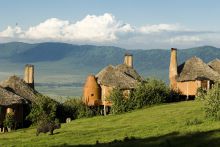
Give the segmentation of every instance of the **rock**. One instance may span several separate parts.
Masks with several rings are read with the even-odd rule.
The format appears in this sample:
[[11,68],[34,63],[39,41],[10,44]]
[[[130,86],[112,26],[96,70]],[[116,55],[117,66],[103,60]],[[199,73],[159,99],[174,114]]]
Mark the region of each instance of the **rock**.
[[71,118],[66,118],[66,123],[70,123],[71,122]]

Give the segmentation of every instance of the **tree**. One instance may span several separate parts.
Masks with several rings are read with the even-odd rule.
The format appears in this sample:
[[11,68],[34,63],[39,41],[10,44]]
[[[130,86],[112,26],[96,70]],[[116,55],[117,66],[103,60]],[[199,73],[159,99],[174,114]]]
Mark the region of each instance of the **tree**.
[[136,88],[132,91],[128,97],[126,97],[123,95],[123,91],[116,87],[113,90],[110,94],[109,98],[108,99],[112,102],[111,113],[115,114],[119,114],[125,112],[131,111],[132,110],[141,108],[145,106],[149,106],[155,104],[159,104],[165,102],[166,102],[170,95],[170,91],[169,88],[163,81],[154,79],[146,79],[148,80],[142,82],[138,84]]
[[15,126],[15,120],[14,113],[12,112],[8,113],[7,112],[5,119],[3,123],[4,123],[4,127],[5,125],[8,129],[8,132],[10,132],[10,131],[13,126],[14,124]]
[[128,102],[127,98],[124,97],[122,90],[121,90],[118,88],[114,88],[110,94],[110,96],[106,99],[108,99],[112,102],[111,113],[115,114],[119,114],[125,112],[129,111],[128,110]]
[[141,108],[144,106],[149,106],[155,104],[163,103],[164,102],[168,99],[170,95],[170,91],[168,87],[163,81],[154,79],[146,79],[148,80],[144,81],[137,86],[137,88],[135,88],[131,97],[130,103],[132,103],[132,106],[136,108]]
[[205,107],[204,105],[206,116],[212,118],[216,120],[220,120],[220,89],[219,84],[215,84],[212,89],[210,89],[204,97]]
[[28,114],[27,119],[31,120],[34,124],[38,123],[42,121],[51,122],[49,121],[54,121],[56,117],[56,112],[58,103],[52,99],[46,96],[44,96],[40,95],[32,105],[31,111],[29,115]]
[[81,99],[73,98],[68,100],[63,103],[63,112],[65,113],[64,115],[66,118],[69,117],[72,119],[76,119],[79,118],[95,116],[97,113],[94,109],[94,112],[89,106],[85,105]]

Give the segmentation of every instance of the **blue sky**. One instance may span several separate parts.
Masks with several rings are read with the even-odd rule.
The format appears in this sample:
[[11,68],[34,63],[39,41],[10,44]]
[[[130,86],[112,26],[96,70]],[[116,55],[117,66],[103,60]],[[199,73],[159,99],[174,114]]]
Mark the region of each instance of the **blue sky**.
[[[0,42],[18,41],[31,42],[54,41],[83,44],[114,45],[127,48],[166,48],[171,46],[182,47],[180,48],[207,45],[220,46],[218,42],[220,38],[219,31],[220,21],[219,17],[220,11],[220,1],[214,0],[38,0],[34,1],[28,0],[0,0]],[[47,27],[55,29],[46,33]],[[98,32],[96,31],[91,32],[90,29],[95,30],[101,28]],[[39,27],[40,23],[44,23],[44,27]],[[95,21],[98,21],[100,26],[93,25],[98,23]],[[77,32],[79,33],[70,33],[70,31]],[[36,36],[36,34],[41,34],[41,36]],[[76,25],[78,21],[80,26]],[[105,21],[104,24],[100,21]],[[30,30],[31,26],[34,29]],[[82,36],[80,32],[84,33]],[[83,31],[87,29],[89,31]]]

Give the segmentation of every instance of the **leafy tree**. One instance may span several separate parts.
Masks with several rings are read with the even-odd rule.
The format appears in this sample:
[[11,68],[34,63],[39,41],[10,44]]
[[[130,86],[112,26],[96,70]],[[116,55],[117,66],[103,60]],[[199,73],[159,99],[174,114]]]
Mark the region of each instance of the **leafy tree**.
[[66,118],[69,117],[73,119],[85,117],[89,117],[93,116],[97,114],[95,110],[93,112],[93,109],[86,105],[85,105],[81,99],[73,98],[68,100],[63,103],[63,112],[65,113],[64,115]]
[[204,97],[205,107],[204,106],[205,110],[206,116],[212,118],[216,120],[220,120],[220,89],[219,84],[215,84],[212,89],[210,89]]
[[12,128],[13,126],[14,124],[15,126],[15,118],[14,113],[10,112],[11,113],[7,113],[5,119],[3,123],[5,124],[3,125],[9,128]]
[[127,112],[129,110],[128,105],[128,99],[123,95],[123,91],[118,88],[114,88],[116,89],[113,89],[108,98],[112,103],[111,112],[111,113],[115,114],[119,114],[125,112]]
[[196,100],[204,100],[207,93],[207,90],[206,90],[201,87],[197,89]]
[[163,81],[154,79],[147,79],[147,80],[140,83],[139,84],[133,91],[131,91],[130,95],[127,97],[124,96],[123,91],[118,88],[113,89],[113,90],[110,94],[109,98],[108,99],[112,102],[111,113],[115,114],[119,114],[124,112],[128,112],[128,111],[141,108],[145,106],[150,106],[150,105],[162,103],[166,101],[170,96],[170,92],[169,88]]
[[136,108],[141,108],[144,106],[149,106],[155,104],[163,103],[164,102],[168,99],[170,95],[170,91],[168,87],[163,81],[154,79],[147,79],[147,80],[141,83],[135,88],[131,97],[130,103],[134,103],[131,105]]
[[58,103],[52,99],[46,96],[44,96],[40,95],[32,105],[31,111],[29,115],[28,114],[27,119],[31,120],[34,124],[38,123],[39,122],[45,121],[47,122],[51,122],[55,120],[56,116],[56,112]]

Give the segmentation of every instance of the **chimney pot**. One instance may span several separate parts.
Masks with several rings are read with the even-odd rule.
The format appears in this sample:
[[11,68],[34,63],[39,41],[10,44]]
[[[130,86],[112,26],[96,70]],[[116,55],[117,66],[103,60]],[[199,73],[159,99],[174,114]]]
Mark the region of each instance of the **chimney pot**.
[[133,55],[128,53],[126,53],[124,57],[124,64],[125,64],[130,67],[133,68]]
[[25,66],[24,80],[28,85],[34,89],[34,65],[28,64]]
[[170,86],[173,90],[174,89],[176,88],[177,81],[176,80],[177,74],[178,76],[177,69],[177,48],[171,48],[170,64],[169,71]]

